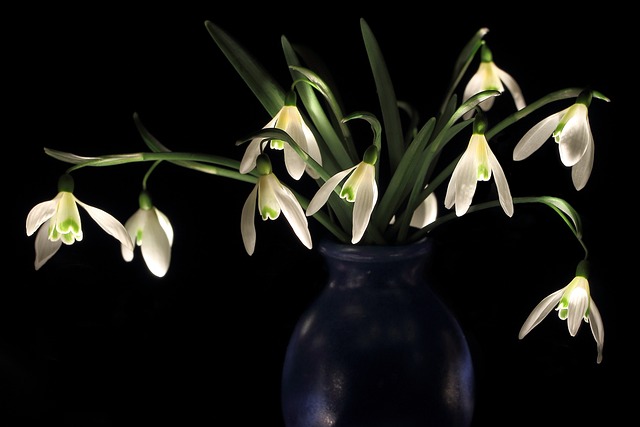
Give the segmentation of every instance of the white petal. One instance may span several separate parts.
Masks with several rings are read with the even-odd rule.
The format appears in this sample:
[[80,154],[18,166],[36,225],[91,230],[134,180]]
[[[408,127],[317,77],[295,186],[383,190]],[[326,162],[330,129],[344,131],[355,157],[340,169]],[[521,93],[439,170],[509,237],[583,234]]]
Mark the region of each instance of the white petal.
[[[284,153],[285,165],[287,170],[289,174],[293,179],[298,180],[301,178],[305,171],[307,164],[290,145],[291,144],[286,143],[284,147]],[[300,140],[292,136],[296,142]]]
[[514,100],[517,110],[523,109],[526,105],[522,91],[515,79],[509,74],[496,66],[496,70],[500,79],[504,84],[507,88],[511,94]]
[[[290,107],[287,109],[288,114],[283,113],[287,118],[284,124],[284,129],[304,152],[308,152],[308,143],[304,129],[306,126],[301,115],[297,107]],[[297,180],[302,176],[306,168],[306,163],[291,146],[287,143],[284,148],[285,152],[285,164],[290,175]],[[276,124],[279,128],[280,123]]]
[[139,231],[143,230],[148,217],[143,209],[139,209],[125,222],[125,228],[129,234],[132,241],[139,246],[142,243],[136,239]]
[[241,233],[244,245],[246,250],[249,255],[253,254],[255,248],[256,238],[256,233],[254,220],[255,216],[257,193],[258,187],[256,184],[243,205],[241,217]]
[[312,240],[308,226],[307,220],[304,212],[294,194],[287,188],[281,185],[279,190],[275,193],[284,215],[287,219],[293,230],[296,235],[305,246],[310,249],[312,248]]
[[39,270],[60,248],[62,244],[61,239],[53,242],[48,239],[48,231],[50,224],[50,220],[41,226],[36,236],[34,247],[35,245],[36,258],[34,264],[35,270]]
[[62,195],[60,192],[54,199],[42,202],[33,207],[28,214],[26,221],[26,234],[30,236],[45,222],[52,218],[56,211],[57,205]]
[[306,211],[306,216],[310,216],[316,213],[327,201],[329,197],[341,180],[358,166],[353,166],[353,167],[337,173],[326,181],[319,189],[310,201]]
[[[470,78],[470,79],[465,88],[463,95],[463,102],[467,101],[469,98],[485,89],[483,87],[484,80],[483,75],[477,72]],[[463,119],[466,120],[472,117],[474,113],[473,109],[463,115]]]
[[128,247],[132,250],[134,249],[134,244],[128,232],[122,224],[110,214],[100,209],[94,207],[82,202],[76,198],[76,202],[85,209],[88,213],[104,231],[111,235],[121,242],[124,245]]
[[477,181],[477,174],[476,161],[473,149],[470,144],[461,157],[452,174],[450,180],[445,197],[445,207],[450,208],[455,204],[456,215],[461,216],[466,213],[472,201],[476,189]]
[[593,167],[594,159],[594,154],[595,146],[592,139],[588,145],[586,151],[583,156],[581,160],[572,167],[571,173],[573,182],[576,190],[581,190],[586,184],[590,177],[591,172]]
[[369,223],[371,214],[377,201],[378,194],[378,190],[375,178],[375,168],[373,165],[363,164],[366,168],[361,183],[358,188],[353,210],[352,244],[356,244],[360,241]]
[[[144,230],[145,223],[147,219],[147,217],[142,209],[138,209],[125,223],[125,227],[134,245],[140,245],[141,241],[137,239],[138,233],[139,231]],[[121,244],[121,254],[123,258],[127,262],[132,261],[134,256],[134,252],[131,248],[126,245]]]
[[276,193],[279,189],[281,185],[275,174],[269,174],[260,177],[257,184],[258,192],[257,200],[258,204],[258,210],[263,220],[263,221],[270,220],[274,220],[278,218],[281,212],[281,206],[278,200]]
[[167,216],[162,212],[158,209],[154,207],[159,223],[168,239],[170,245],[172,245],[174,237],[174,232],[170,222]]
[[141,250],[144,261],[151,272],[158,277],[163,277],[168,270],[171,258],[171,246],[168,238],[158,220],[155,210],[147,210],[148,216],[143,232]]
[[549,139],[566,111],[567,109],[551,115],[542,120],[534,126],[523,136],[514,149],[513,154],[513,160],[517,161],[522,160],[528,157],[542,146],[544,142]]
[[560,121],[566,121],[560,134],[556,136],[559,146],[559,151],[561,160],[564,165],[570,167],[577,163],[583,156],[591,140],[591,132],[588,117],[588,108],[582,104],[575,104],[569,108],[565,116]]
[[569,295],[567,324],[570,335],[575,337],[581,325],[588,307],[589,301],[589,291],[581,287],[576,287]]
[[431,193],[416,209],[413,214],[410,222],[410,226],[420,229],[433,222],[437,218],[438,208],[437,199],[435,193]]
[[564,288],[554,292],[543,299],[533,310],[528,316],[520,330],[518,337],[522,339],[550,313],[558,303],[560,300],[564,291]]
[[239,171],[240,173],[245,174],[251,172],[256,166],[256,162],[257,158],[260,153],[260,143],[262,142],[262,138],[254,138],[249,144],[246,149],[240,164]]
[[[303,129],[305,138],[307,143],[307,148],[306,150],[310,157],[315,160],[318,164],[322,165],[322,158],[320,149],[316,139],[314,135],[310,129],[305,125],[303,125]],[[318,179],[319,175],[313,168],[307,165],[306,170],[309,176],[314,179]]]
[[588,317],[591,330],[597,345],[597,353],[598,351],[597,361],[598,365],[602,360],[602,356],[604,341],[604,328],[601,316],[599,311],[592,298],[590,301],[590,312]]
[[129,262],[133,260],[134,256],[134,251],[129,248],[126,246],[121,244],[121,254],[123,258],[124,261]]
[[514,210],[513,202],[507,180],[502,168],[494,154],[487,145],[487,151],[488,161],[494,176],[498,192],[499,200],[502,207],[506,214],[510,217],[512,217]]

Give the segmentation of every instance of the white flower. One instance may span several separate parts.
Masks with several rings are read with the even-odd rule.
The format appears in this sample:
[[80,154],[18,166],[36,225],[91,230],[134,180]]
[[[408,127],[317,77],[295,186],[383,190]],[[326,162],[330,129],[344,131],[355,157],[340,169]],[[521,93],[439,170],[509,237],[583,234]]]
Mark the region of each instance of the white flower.
[[437,218],[437,210],[438,212],[436,195],[432,192],[416,209],[413,214],[410,222],[410,226],[417,228],[422,228],[431,223]]
[[289,222],[293,230],[302,243],[308,248],[312,249],[312,241],[306,217],[300,204],[293,192],[282,184],[272,172],[270,160],[264,153],[257,157],[256,167],[260,174],[257,183],[244,204],[241,217],[241,232],[245,248],[248,254],[252,255],[255,249],[256,235],[254,220],[257,199],[258,210],[263,220],[276,220],[282,212]]
[[83,207],[86,211],[104,231],[113,236],[129,249],[133,251],[133,243],[124,226],[111,215],[104,211],[82,202],[73,195],[73,180],[70,175],[63,175],[59,181],[59,192],[53,199],[40,203],[33,207],[26,218],[26,234],[30,236],[39,229],[35,242],[36,259],[34,264],[36,270],[40,269],[60,248],[63,243],[70,245],[83,239],[80,214],[77,205]]
[[578,191],[584,188],[590,176],[593,167],[594,157],[594,142],[588,118],[588,103],[583,102],[581,95],[575,104],[561,111],[548,116],[533,127],[523,136],[514,149],[513,159],[517,161],[528,157],[539,148],[552,136],[558,147],[561,160],[564,165],[573,168],[571,172],[573,184]]
[[494,174],[500,203],[505,213],[511,218],[514,208],[510,190],[504,173],[497,159],[490,148],[483,131],[484,121],[479,114],[474,121],[474,131],[471,137],[467,148],[461,157],[452,174],[449,182],[445,198],[444,205],[449,210],[455,203],[456,215],[461,216],[466,213],[472,201],[476,189],[477,181],[488,181]]
[[[140,196],[140,208],[125,222],[125,227],[134,242],[141,247],[141,252],[144,260],[149,270],[155,275],[159,277],[164,277],[169,267],[171,259],[171,251],[174,235],[173,229],[167,216],[154,206],[152,205],[151,200],[147,192],[143,191]],[[133,259],[133,251],[127,245],[121,245],[121,250],[123,258],[128,262]]]
[[[512,76],[497,66],[492,59],[492,54],[486,44],[482,45],[481,60],[478,69],[468,82],[463,93],[463,102],[475,95],[486,90],[493,90],[504,93],[504,85],[509,89],[517,109],[520,110],[526,106],[522,91],[518,84]],[[492,96],[481,102],[478,106],[484,111],[488,111],[493,105],[496,98]],[[473,115],[474,109],[464,115],[464,120],[469,118]]]
[[[413,212],[410,222],[410,226],[420,229],[435,221],[437,217],[438,209],[437,199],[435,193],[431,192],[420,204]],[[395,223],[395,215],[391,218],[390,224]]]
[[352,243],[356,244],[360,241],[368,225],[374,207],[378,197],[378,190],[375,175],[375,162],[377,158],[377,150],[376,146],[371,146],[365,154],[363,161],[352,167],[337,173],[326,181],[319,189],[310,202],[305,215],[310,216],[314,214],[324,205],[335,188],[343,179],[349,175],[340,192],[340,197],[354,204],[353,210]]
[[[295,103],[295,92],[290,92],[290,96],[282,108],[262,129],[275,128],[285,131],[300,147],[304,151],[319,164],[322,164],[321,152],[315,137],[310,129],[304,121]],[[296,180],[300,179],[305,171],[314,179],[319,177],[316,171],[307,164],[289,144],[281,140],[271,139],[270,148],[278,150],[284,150],[285,165],[290,176]],[[261,144],[265,138],[258,137],[251,140],[241,161],[239,171],[244,174],[249,172],[255,168],[257,158],[261,151]]]
[[566,287],[554,292],[542,300],[533,310],[524,323],[519,333],[519,339],[523,338],[536,326],[556,307],[560,319],[567,320],[568,329],[571,336],[576,335],[583,320],[589,324],[597,346],[597,362],[601,364],[604,340],[604,329],[602,319],[599,310],[590,295],[589,283],[585,276],[577,275]]

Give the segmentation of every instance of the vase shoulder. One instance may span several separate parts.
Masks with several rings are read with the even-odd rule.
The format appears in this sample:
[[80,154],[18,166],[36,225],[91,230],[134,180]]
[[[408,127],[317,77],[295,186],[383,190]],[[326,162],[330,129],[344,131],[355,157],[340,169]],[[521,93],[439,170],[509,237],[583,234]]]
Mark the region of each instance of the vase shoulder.
[[324,241],[319,247],[328,268],[327,284],[298,321],[288,344],[282,376],[282,408],[287,427],[407,427],[430,426],[466,427],[470,424],[474,399],[474,378],[470,352],[461,328],[454,316],[430,288],[423,272],[433,248],[431,241],[425,239],[414,244],[394,246],[357,246]]

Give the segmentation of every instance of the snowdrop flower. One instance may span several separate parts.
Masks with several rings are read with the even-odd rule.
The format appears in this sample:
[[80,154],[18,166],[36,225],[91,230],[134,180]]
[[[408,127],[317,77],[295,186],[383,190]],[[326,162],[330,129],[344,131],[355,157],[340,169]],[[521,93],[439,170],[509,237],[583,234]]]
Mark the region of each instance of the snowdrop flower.
[[293,192],[282,184],[272,172],[271,162],[266,154],[260,154],[256,160],[256,168],[260,176],[257,183],[244,204],[241,216],[241,232],[245,248],[248,254],[252,255],[255,249],[256,235],[254,216],[257,201],[259,213],[264,221],[277,219],[282,211],[300,241],[308,248],[312,249],[312,241],[306,217],[302,208]]
[[307,217],[313,215],[324,205],[335,188],[343,179],[349,175],[340,192],[340,197],[354,204],[353,212],[352,243],[356,244],[360,241],[367,227],[378,196],[378,190],[375,178],[375,164],[377,160],[378,150],[376,146],[372,145],[366,151],[362,162],[352,167],[337,173],[326,181],[320,188],[309,203],[306,213]]
[[437,217],[437,210],[438,212],[436,195],[432,192],[416,209],[413,214],[410,222],[410,226],[420,229],[433,222]]
[[551,137],[558,145],[561,160],[564,165],[571,168],[572,181],[577,190],[584,188],[590,176],[594,160],[594,141],[591,131],[588,115],[588,109],[592,96],[591,92],[587,90],[580,94],[573,105],[544,119],[538,123],[523,136],[514,149],[513,159],[517,161],[527,158],[540,147]]
[[[282,108],[263,128],[278,128],[288,133],[300,147],[304,151],[321,166],[322,162],[320,150],[315,137],[310,129],[304,121],[296,105],[296,92],[290,91]],[[307,166],[306,162],[301,158],[289,144],[281,140],[271,139],[270,148],[278,150],[284,150],[285,167],[292,178],[299,180],[305,171],[314,179],[319,177],[316,171]],[[245,174],[256,168],[256,160],[262,149],[264,138],[259,137],[251,140],[241,161],[239,172]]]
[[[478,70],[471,78],[467,84],[463,93],[463,102],[475,95],[486,90],[495,90],[503,94],[506,85],[512,96],[517,110],[523,109],[526,105],[521,88],[512,76],[497,66],[493,61],[492,53],[485,43],[481,49],[481,58]],[[492,96],[481,102],[478,106],[484,111],[488,111],[494,105],[495,97]],[[464,120],[469,118],[473,115],[474,109],[464,115]]]
[[604,328],[600,313],[590,294],[589,284],[586,273],[586,261],[582,261],[578,267],[576,275],[566,287],[554,292],[542,300],[533,310],[524,323],[519,333],[519,339],[523,338],[536,326],[556,307],[560,319],[567,320],[568,329],[571,336],[576,336],[582,320],[589,324],[597,346],[597,362],[601,364],[604,340]]
[[[134,242],[140,247],[143,258],[149,270],[157,277],[164,277],[168,270],[171,259],[171,251],[174,235],[173,229],[169,220],[166,215],[156,208],[152,203],[150,195],[147,191],[142,191],[139,197],[139,209],[125,222],[125,227]],[[121,245],[121,250],[124,260],[128,262],[132,260],[134,255],[132,250],[127,245]]]
[[[410,222],[410,226],[419,229],[423,228],[436,220],[438,211],[437,199],[435,193],[431,192],[420,204],[413,212]],[[390,224],[395,223],[395,215],[391,218]]]
[[446,193],[444,204],[447,209],[451,208],[455,203],[456,214],[459,218],[466,213],[472,201],[476,189],[477,181],[489,181],[493,173],[498,191],[499,201],[504,211],[510,218],[513,214],[513,201],[505,175],[497,159],[491,150],[484,134],[486,126],[486,122],[482,114],[478,113],[474,121],[474,130],[466,150],[462,155],[451,176]]
[[133,243],[124,226],[111,215],[104,211],[82,202],[73,195],[74,184],[73,178],[68,173],[60,177],[58,184],[58,194],[52,199],[38,204],[31,209],[26,220],[26,234],[30,236],[39,229],[35,242],[36,259],[34,264],[37,271],[60,249],[62,243],[70,245],[83,239],[83,235],[78,207],[79,204],[96,222],[103,230],[114,237],[130,250],[133,250]]

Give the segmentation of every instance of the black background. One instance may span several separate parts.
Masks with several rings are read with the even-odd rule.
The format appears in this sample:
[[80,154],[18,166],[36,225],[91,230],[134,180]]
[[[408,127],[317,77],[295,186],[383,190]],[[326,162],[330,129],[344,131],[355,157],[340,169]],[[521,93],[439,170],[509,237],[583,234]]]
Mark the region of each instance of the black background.
[[[592,264],[591,291],[603,317],[606,333],[603,364],[596,365],[596,346],[586,323],[573,339],[553,313],[521,342],[516,335],[526,316],[543,297],[568,283],[583,252],[556,214],[543,207],[518,205],[511,220],[498,210],[467,216],[434,231],[439,247],[433,286],[456,313],[467,335],[477,369],[477,400],[474,424],[515,425],[574,420],[590,426],[596,418],[612,421],[626,419],[637,374],[630,350],[635,344],[624,312],[635,306],[628,294],[636,285],[627,245],[633,245],[633,220],[623,194],[636,194],[635,185],[623,177],[633,141],[622,140],[625,70],[628,65],[620,11],[581,12],[539,8],[516,15],[485,7],[423,6],[419,11],[395,1],[382,12],[323,5],[195,5],[168,2],[164,6],[44,7],[22,9],[6,15],[5,140],[9,219],[6,224],[5,275],[0,291],[0,414],[11,425],[95,426],[217,424],[280,425],[279,381],[287,340],[299,315],[321,290],[325,272],[321,257],[300,245],[284,220],[258,224],[256,254],[248,257],[242,245],[238,218],[250,185],[161,164],[149,182],[156,206],[170,216],[175,232],[172,265],[167,276],[159,280],[148,272],[138,252],[132,263],[122,262],[118,242],[103,233],[82,210],[84,240],[61,250],[39,271],[33,271],[34,239],[23,232],[26,215],[33,206],[56,195],[56,180],[67,166],[43,154],[45,146],[89,156],[146,150],[131,120],[136,111],[150,131],[172,150],[209,152],[239,158],[243,150],[233,142],[264,125],[270,119],[206,32],[205,19],[218,24],[252,52],[285,86],[289,84],[279,36],[315,49],[328,63],[350,111],[376,108],[376,98],[360,33],[359,18],[366,18],[386,57],[398,97],[416,105],[425,118],[436,111],[459,49],[480,27],[489,26],[488,41],[497,64],[517,78],[529,103],[550,91],[573,86],[592,86],[613,99],[609,105],[594,99],[590,117],[596,145],[595,165],[588,187],[577,193],[551,142],[532,157],[516,164],[509,159],[519,136],[535,123],[533,119],[497,137],[494,148],[507,174],[513,196],[554,195],[567,198],[582,214]],[[137,164],[75,172],[77,198],[125,220],[134,212],[145,166]],[[512,109],[511,96],[506,92],[495,108]],[[477,195],[490,195],[492,184],[480,185]],[[311,221],[312,233],[323,232]]]

